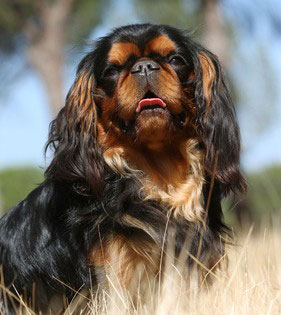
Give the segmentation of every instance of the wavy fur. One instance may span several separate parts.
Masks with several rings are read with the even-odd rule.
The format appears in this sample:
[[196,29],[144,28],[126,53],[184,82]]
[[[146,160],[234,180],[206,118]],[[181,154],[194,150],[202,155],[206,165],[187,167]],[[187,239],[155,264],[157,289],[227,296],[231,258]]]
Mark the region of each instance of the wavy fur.
[[[45,181],[0,220],[0,260],[6,287],[15,294],[20,294],[27,304],[35,293],[35,311],[49,311],[54,298],[65,296],[68,301],[82,288],[88,290],[100,287],[106,288],[106,273],[115,272],[121,284],[132,296],[133,301],[137,293],[135,284],[145,276],[158,277],[161,270],[162,255],[173,234],[176,258],[183,250],[190,254],[186,262],[187,270],[197,269],[204,279],[207,270],[214,268],[225,254],[223,238],[226,228],[222,220],[221,199],[231,191],[235,193],[245,191],[246,185],[239,168],[240,136],[234,108],[218,59],[211,53],[192,40],[187,33],[165,25],[142,24],[121,27],[98,41],[94,50],[85,56],[79,64],[75,81],[67,95],[65,105],[51,124],[46,149],[53,149],[53,158],[45,173]],[[12,302],[2,294],[2,314],[13,314],[18,301]],[[144,108],[138,113],[136,109],[140,101],[146,98],[158,99],[158,106]],[[159,106],[159,98],[165,107]],[[145,289],[144,279],[140,284]]]

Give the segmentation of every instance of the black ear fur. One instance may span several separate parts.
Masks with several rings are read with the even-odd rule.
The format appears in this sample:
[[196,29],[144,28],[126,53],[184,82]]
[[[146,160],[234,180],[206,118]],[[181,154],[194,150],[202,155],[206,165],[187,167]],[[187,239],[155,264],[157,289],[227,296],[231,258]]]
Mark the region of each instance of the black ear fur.
[[225,81],[220,64],[216,56],[206,50],[202,49],[197,54],[197,72],[195,67],[196,77],[195,98],[198,114],[197,123],[197,127],[206,151],[205,164],[206,169],[210,176],[214,176],[217,181],[221,183],[221,191],[224,195],[228,194],[231,189],[234,192],[245,192],[246,188],[246,183],[240,171],[240,133],[237,121],[235,110],[230,93]]
[[94,74],[92,67],[93,63],[93,58],[89,53],[80,63],[76,75],[76,79],[67,95],[65,107],[62,108],[57,117],[50,125],[49,137],[45,151],[50,147],[54,149],[54,157],[45,174],[47,180],[65,181],[75,185],[75,187],[79,187],[79,191],[83,191],[89,193],[100,193],[103,186],[103,171],[104,167],[101,149],[97,141],[97,111],[93,95],[93,91],[95,83]]

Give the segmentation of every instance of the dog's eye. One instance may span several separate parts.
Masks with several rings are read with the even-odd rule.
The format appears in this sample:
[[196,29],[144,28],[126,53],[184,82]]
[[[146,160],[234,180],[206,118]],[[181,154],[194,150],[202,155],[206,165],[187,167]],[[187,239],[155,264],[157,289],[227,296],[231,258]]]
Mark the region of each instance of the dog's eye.
[[111,66],[109,67],[104,70],[103,77],[114,77],[118,75],[119,73],[119,69],[118,69],[115,67]]
[[169,60],[169,63],[172,65],[177,66],[181,66],[186,64],[185,60],[183,59],[184,58],[178,55],[173,55],[175,56],[171,56]]

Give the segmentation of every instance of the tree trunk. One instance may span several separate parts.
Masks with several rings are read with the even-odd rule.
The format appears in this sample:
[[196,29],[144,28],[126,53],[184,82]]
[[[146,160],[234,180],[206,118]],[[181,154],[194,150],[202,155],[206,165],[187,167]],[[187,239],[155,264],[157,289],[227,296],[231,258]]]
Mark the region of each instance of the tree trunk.
[[230,46],[231,44],[226,31],[226,27],[221,12],[219,4],[219,0],[201,0],[201,6],[202,10],[204,27],[203,42],[207,48],[218,56],[221,62],[225,68],[229,67],[231,60],[231,53]]
[[59,0],[53,1],[37,0],[38,9],[38,13],[42,22],[38,25],[35,21],[29,22],[24,29],[26,35],[29,41],[29,46],[27,50],[27,56],[29,61],[38,72],[41,77],[46,89],[46,91],[50,106],[50,112],[53,118],[58,112],[63,105],[64,91],[64,78],[63,74],[64,62],[65,32],[69,15],[75,0]]

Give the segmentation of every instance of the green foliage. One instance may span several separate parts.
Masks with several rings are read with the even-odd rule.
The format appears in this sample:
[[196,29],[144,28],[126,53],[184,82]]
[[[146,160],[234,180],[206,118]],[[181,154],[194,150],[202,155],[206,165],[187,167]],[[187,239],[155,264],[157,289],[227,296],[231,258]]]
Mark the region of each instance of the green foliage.
[[0,48],[2,53],[9,54],[20,48],[22,41],[22,34],[24,27],[25,23],[31,18],[35,18],[36,7],[34,1],[26,0],[1,0],[0,3]]
[[254,213],[259,216],[270,215],[281,215],[281,166],[273,166],[267,169],[248,175],[248,186],[249,184],[248,193],[248,200],[249,206]]
[[68,35],[67,37],[68,41],[73,43],[81,41],[81,39],[84,40],[89,37],[89,36],[93,30],[94,26],[101,22],[102,16],[101,12],[108,4],[111,0],[102,0],[104,1],[96,0],[80,0],[75,3],[73,8],[71,17],[69,20]]
[[156,24],[158,23],[172,25],[176,27],[182,28],[193,29],[198,26],[202,24],[202,20],[200,14],[200,2],[193,0],[188,2],[181,0],[153,0],[155,1],[148,0],[144,0],[140,1],[136,0],[133,0],[135,5],[137,14],[144,22],[148,22]]
[[[7,54],[14,52],[22,48],[22,44],[26,42],[25,31],[27,25],[32,24],[37,30],[45,28],[42,19],[39,13],[40,11],[40,3],[33,0],[0,0],[0,51]],[[101,22],[102,14],[101,15],[102,8],[108,4],[109,0],[75,0],[68,19],[68,24],[66,28],[66,40],[71,43],[87,38],[97,24]],[[44,0],[49,2],[54,1],[61,1],[59,0]]]
[[31,167],[27,167],[23,168],[17,168],[5,169],[0,171],[0,194],[2,206],[2,210],[5,212],[9,209],[14,206],[20,201],[26,197],[29,192],[35,188],[38,184],[42,182],[43,178],[43,172],[37,168]]
[[255,229],[263,228],[265,224],[273,225],[280,220],[281,216],[281,165],[276,165],[259,171],[248,174],[247,178],[248,186],[248,192],[246,196],[241,196],[244,198],[229,198],[224,204],[226,222],[231,226],[238,229],[245,228],[246,232],[249,227],[253,225]]
[[19,31],[20,31],[20,27],[24,24],[26,20],[32,16],[34,16],[36,11],[36,7],[34,2],[29,0],[2,0],[0,3],[0,27],[1,33],[5,33],[6,31],[9,35],[13,35]]
[[257,232],[260,228],[264,228],[264,225],[274,226],[275,222],[280,222],[281,216],[281,165],[276,165],[268,168],[264,169],[248,174],[247,178],[248,186],[248,195],[235,197],[231,196],[223,202],[224,216],[227,225],[239,230],[242,228],[247,232],[252,225]]

